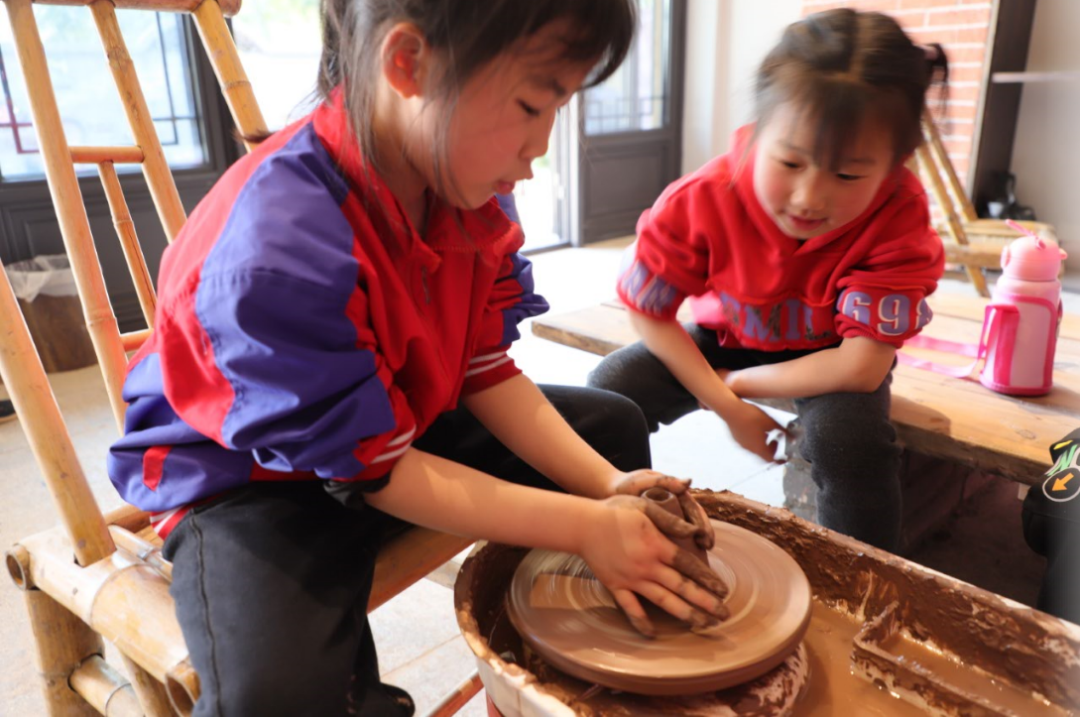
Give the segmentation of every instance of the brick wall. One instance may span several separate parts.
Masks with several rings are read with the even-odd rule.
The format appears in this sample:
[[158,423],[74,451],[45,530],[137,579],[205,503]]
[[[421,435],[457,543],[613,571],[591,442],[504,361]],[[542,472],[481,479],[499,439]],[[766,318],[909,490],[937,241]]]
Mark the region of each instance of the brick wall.
[[967,174],[973,149],[974,122],[981,90],[984,63],[988,61],[987,48],[993,3],[989,0],[849,0],[843,3],[832,0],[803,0],[803,15],[837,7],[849,7],[860,10],[879,11],[893,16],[918,43],[939,42],[946,50],[950,63],[949,98],[945,111],[934,101],[931,105],[951,159],[962,180]]

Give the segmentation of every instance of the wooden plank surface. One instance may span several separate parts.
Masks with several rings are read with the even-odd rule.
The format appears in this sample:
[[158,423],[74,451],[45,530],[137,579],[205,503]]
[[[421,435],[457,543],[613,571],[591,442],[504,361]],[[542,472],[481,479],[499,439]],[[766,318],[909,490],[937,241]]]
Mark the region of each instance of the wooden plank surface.
[[[1010,397],[988,390],[975,380],[955,378],[902,364],[894,371],[892,415],[901,443],[918,453],[951,460],[1032,485],[1050,465],[1048,445],[1080,426],[1080,316],[1066,315],[1063,320],[1055,360],[1054,388],[1047,396],[1032,398]],[[584,309],[534,320],[532,333],[550,340],[604,356],[636,339],[624,307],[617,300]],[[935,316],[925,331],[927,336],[969,343],[977,343],[987,299],[943,294],[930,299]],[[905,349],[908,353],[940,363],[966,365],[970,359],[923,349]],[[771,400],[764,403],[791,410],[791,401]],[[680,319],[690,319],[687,305],[680,310]]]

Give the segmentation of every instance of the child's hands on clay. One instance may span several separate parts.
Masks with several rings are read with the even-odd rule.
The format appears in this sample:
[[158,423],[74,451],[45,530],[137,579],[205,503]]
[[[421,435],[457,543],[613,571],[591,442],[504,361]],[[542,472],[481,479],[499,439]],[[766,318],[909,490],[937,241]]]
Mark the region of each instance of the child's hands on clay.
[[679,547],[665,537],[690,538],[698,530],[689,522],[679,519],[656,504],[639,496],[615,495],[602,502],[596,519],[587,525],[579,553],[602,584],[606,586],[635,629],[649,638],[656,634],[636,594],[644,597],[677,618],[691,624],[694,630],[705,630],[714,627],[729,614],[723,600],[729,591],[719,576],[690,552]]
[[681,479],[648,469],[641,469],[623,474],[615,480],[611,494],[638,496],[655,487],[663,488],[676,496],[687,520],[695,527],[694,542],[700,549],[709,550],[715,546],[714,530],[703,508],[694,500],[689,491],[691,483],[690,479]]

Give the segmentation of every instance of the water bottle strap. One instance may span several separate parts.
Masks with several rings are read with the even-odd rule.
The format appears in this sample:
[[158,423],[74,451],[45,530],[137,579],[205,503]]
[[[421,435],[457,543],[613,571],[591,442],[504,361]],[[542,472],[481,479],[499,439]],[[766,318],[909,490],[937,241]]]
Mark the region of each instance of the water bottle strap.
[[1005,314],[1018,314],[1017,307],[1007,304],[991,304],[986,307],[979,343],[973,344],[933,338],[919,334],[905,342],[905,347],[925,348],[973,358],[972,362],[963,366],[946,365],[919,358],[906,353],[902,350],[896,354],[899,363],[957,378],[972,378],[981,363],[986,357],[988,346],[992,344],[1002,330],[1015,332],[1015,322],[1004,322]]

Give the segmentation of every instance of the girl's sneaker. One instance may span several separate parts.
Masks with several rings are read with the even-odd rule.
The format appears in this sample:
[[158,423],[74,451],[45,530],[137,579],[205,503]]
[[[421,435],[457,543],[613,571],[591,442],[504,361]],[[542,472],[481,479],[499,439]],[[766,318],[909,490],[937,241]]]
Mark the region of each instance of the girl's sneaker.
[[17,418],[12,402],[8,400],[0,400],[0,424]]

